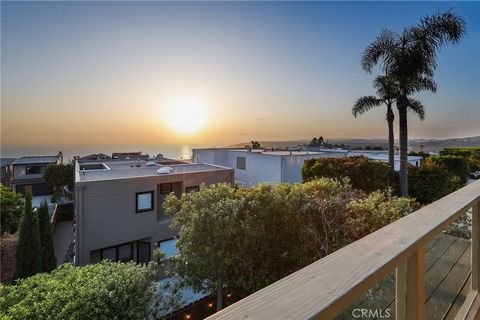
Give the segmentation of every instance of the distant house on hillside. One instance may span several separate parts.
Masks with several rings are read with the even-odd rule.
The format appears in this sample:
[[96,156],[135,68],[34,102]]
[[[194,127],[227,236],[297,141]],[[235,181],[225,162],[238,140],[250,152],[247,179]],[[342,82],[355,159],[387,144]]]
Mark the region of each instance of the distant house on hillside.
[[146,160],[150,158],[151,157],[147,154],[142,154],[142,152],[140,151],[138,152],[120,152],[112,153],[112,159],[127,160]]
[[324,158],[338,158],[346,156],[346,150],[330,150],[314,152],[310,151],[271,150],[261,149],[256,150],[250,149],[212,148],[206,148],[202,149],[193,149],[193,161],[197,163],[202,163],[218,165],[235,169],[235,183],[243,185],[254,185],[260,183],[295,183],[302,182],[301,170],[305,161],[309,159]]
[[13,191],[24,194],[26,186],[30,186],[32,189],[33,196],[47,195],[52,193],[52,188],[44,182],[43,175],[47,166],[51,164],[58,164],[63,162],[63,156],[61,152],[55,156],[24,156],[13,161],[8,165],[7,174],[6,185],[11,187]]
[[80,157],[78,156],[74,157],[74,160],[76,160],[80,162],[86,161],[97,160],[102,160],[111,159],[111,157],[103,153],[99,153],[97,154],[91,154],[86,156]]

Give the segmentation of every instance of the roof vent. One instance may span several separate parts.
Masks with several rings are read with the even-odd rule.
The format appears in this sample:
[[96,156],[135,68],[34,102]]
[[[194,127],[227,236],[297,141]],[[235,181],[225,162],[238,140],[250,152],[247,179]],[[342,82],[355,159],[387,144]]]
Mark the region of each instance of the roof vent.
[[162,167],[156,171],[159,174],[166,174],[171,173],[172,169],[171,167]]

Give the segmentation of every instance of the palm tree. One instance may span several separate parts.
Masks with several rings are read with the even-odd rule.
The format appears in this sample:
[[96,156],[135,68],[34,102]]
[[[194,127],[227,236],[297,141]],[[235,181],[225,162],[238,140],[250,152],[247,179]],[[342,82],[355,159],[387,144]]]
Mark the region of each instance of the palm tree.
[[[393,130],[394,113],[392,107],[393,103],[395,102],[398,95],[398,89],[392,79],[387,76],[378,76],[374,81],[374,86],[376,90],[376,96],[365,96],[358,99],[352,109],[352,114],[356,117],[361,114],[365,113],[374,107],[378,107],[384,104],[387,108],[386,118],[388,126],[388,147],[389,155],[388,153],[389,171],[389,185],[392,186],[394,181],[394,128]],[[410,99],[410,105],[414,106],[411,110],[423,121],[425,114],[424,108],[418,100]]]
[[405,28],[402,34],[397,34],[385,28],[379,35],[366,49],[362,58],[362,67],[370,74],[377,65],[393,79],[399,91],[396,101],[396,105],[399,112],[400,167],[400,192],[402,196],[408,196],[408,174],[407,170],[408,158],[408,135],[407,114],[408,110],[418,107],[419,100],[412,107],[409,97],[415,93],[426,90],[436,92],[436,85],[433,79],[434,72],[437,66],[437,52],[448,43],[458,43],[461,39],[465,32],[465,20],[449,11],[424,17],[418,25]]

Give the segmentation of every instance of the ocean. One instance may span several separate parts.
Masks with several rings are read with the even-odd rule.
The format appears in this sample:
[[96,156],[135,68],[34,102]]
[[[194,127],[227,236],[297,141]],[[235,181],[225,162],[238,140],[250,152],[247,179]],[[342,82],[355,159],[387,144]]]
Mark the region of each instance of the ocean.
[[84,156],[95,153],[102,153],[110,155],[114,152],[136,152],[140,151],[154,157],[158,154],[163,154],[164,157],[181,160],[191,159],[193,148],[207,147],[203,145],[176,144],[161,144],[157,145],[123,145],[101,146],[67,146],[63,145],[53,146],[18,146],[10,145],[6,146],[2,145],[0,151],[0,158],[17,158],[23,156],[54,155],[58,154],[59,151],[63,151],[64,159],[66,161],[72,160],[76,156]]

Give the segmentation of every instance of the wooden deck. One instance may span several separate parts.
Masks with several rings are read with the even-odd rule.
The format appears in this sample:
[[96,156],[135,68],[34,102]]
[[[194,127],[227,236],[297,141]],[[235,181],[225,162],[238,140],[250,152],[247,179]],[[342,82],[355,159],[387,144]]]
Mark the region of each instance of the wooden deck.
[[[457,313],[465,300],[470,289],[471,274],[470,257],[470,240],[463,239],[441,233],[425,246],[425,319],[454,319]],[[395,273],[393,272],[362,296],[337,319],[359,319],[354,317],[352,313],[354,309],[359,309],[382,310],[383,318],[395,319]],[[387,308],[391,317],[385,317]]]

